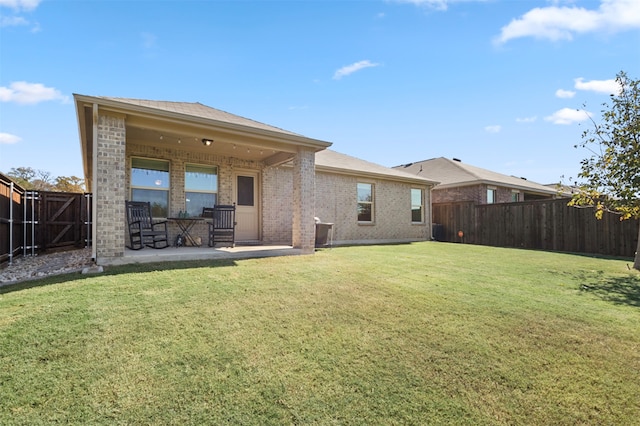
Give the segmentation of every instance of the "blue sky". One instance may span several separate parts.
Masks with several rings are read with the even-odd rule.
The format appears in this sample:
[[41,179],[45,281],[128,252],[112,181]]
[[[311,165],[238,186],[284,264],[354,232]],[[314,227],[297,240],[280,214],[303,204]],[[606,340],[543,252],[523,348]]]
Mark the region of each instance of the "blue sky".
[[331,143],[334,150],[387,166],[392,166],[441,156],[458,158],[473,165],[546,184],[576,176],[587,151],[574,148],[590,124],[588,112],[598,121],[603,104],[616,89],[613,79],[622,70],[632,79],[640,78],[640,0],[522,0],[182,1],[0,0],[0,172],[23,166],[50,172],[54,176],[83,176],[73,94],[197,102]]

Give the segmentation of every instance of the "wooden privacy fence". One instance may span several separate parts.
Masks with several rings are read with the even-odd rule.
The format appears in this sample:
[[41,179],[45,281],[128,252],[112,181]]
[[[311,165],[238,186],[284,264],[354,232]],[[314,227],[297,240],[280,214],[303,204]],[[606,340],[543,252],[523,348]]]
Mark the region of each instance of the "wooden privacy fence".
[[620,221],[619,216],[611,213],[605,213],[602,220],[595,219],[593,208],[577,208],[567,206],[569,198],[498,204],[477,205],[473,202],[439,203],[433,205],[434,238],[440,241],[457,242],[503,247],[509,247],[629,257],[634,257],[638,241],[639,220]]
[[0,173],[0,263],[11,262],[15,255],[34,255],[38,252],[49,250],[88,247],[91,243],[91,194],[53,192],[45,191],[27,191],[20,187],[5,176]]
[[26,191],[21,187],[2,174],[0,174],[0,264],[6,262],[22,249],[23,234],[21,228],[15,225],[20,222],[20,218],[22,214],[22,201]]

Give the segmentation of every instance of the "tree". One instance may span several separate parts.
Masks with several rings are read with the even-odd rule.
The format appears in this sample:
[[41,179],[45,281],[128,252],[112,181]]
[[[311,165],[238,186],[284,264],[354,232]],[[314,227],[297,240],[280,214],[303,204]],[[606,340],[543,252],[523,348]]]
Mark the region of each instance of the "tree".
[[71,177],[64,176],[60,176],[55,179],[55,190],[58,191],[65,192],[84,193],[84,180],[75,176],[69,176]]
[[[640,219],[640,81],[629,79],[624,71],[615,76],[620,88],[619,93],[611,94],[611,106],[604,102],[601,122],[598,123],[590,117],[594,127],[583,131],[582,141],[578,146],[588,149],[592,155],[581,161],[581,171],[577,176],[585,180],[578,185],[578,190],[568,205],[594,207],[596,218],[601,219],[604,212],[610,212],[620,215],[620,220]],[[640,270],[640,233],[633,268]]]
[[50,172],[39,170],[35,170],[30,167],[17,167],[10,170],[7,175],[12,178],[15,182],[26,190],[41,191],[76,192],[84,193],[84,180],[75,176],[68,177],[64,176],[53,178]]
[[33,190],[31,182],[35,177],[37,175],[35,170],[29,167],[19,167],[17,168],[13,168],[6,174],[10,177],[20,186],[27,190]]

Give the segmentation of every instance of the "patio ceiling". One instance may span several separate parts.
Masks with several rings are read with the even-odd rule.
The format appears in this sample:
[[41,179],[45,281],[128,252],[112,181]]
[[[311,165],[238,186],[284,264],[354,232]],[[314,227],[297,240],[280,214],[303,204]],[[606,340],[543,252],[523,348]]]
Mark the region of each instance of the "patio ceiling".
[[[188,126],[176,126],[172,127],[162,126],[151,127],[138,123],[134,120],[127,120],[126,129],[127,142],[133,142],[144,145],[187,150],[193,152],[204,153],[237,158],[245,160],[270,162],[275,160],[283,153],[287,153],[290,159],[295,151],[293,146],[274,143],[264,143],[254,138],[231,135],[219,130],[213,129],[188,128]],[[208,146],[203,143],[203,139],[211,140],[212,144]]]

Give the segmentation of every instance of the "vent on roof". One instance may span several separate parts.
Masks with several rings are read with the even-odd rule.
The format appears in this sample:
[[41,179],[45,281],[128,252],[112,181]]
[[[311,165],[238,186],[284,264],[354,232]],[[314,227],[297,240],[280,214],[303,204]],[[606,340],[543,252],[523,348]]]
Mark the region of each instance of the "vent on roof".
[[455,158],[453,158],[453,161],[460,162],[461,162],[461,159]]

